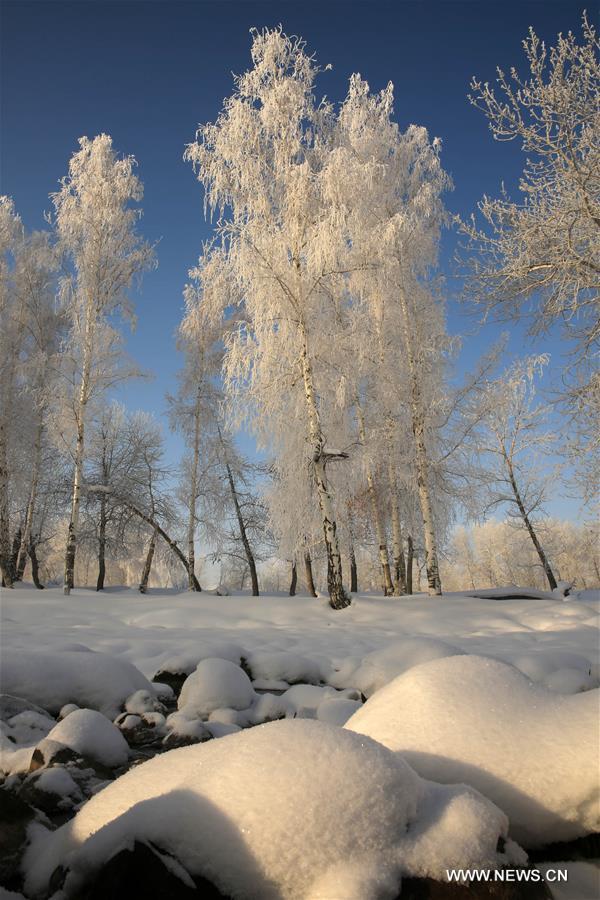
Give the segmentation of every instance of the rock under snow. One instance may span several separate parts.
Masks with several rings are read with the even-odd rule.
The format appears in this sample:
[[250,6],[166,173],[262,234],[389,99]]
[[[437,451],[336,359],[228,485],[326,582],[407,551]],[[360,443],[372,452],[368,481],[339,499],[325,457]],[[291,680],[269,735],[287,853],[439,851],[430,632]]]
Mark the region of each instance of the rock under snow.
[[598,830],[599,796],[597,765],[599,756],[598,691],[569,696],[557,695],[531,683],[523,674],[511,666],[495,660],[473,656],[460,656],[437,660],[410,670],[376,693],[346,724],[347,729],[369,736],[401,754],[424,777],[441,782],[462,782],[473,785],[507,813],[512,836],[527,847],[575,838]]
[[286,652],[274,652],[258,651],[251,654],[246,660],[246,664],[249,670],[251,678],[261,686],[268,689],[272,685],[277,685],[281,683],[292,685],[299,683],[318,684],[323,680],[320,665],[315,661],[296,653]]
[[47,740],[61,744],[94,761],[108,767],[116,767],[126,763],[129,755],[128,746],[122,734],[102,713],[89,709],[79,709],[72,712],[69,716],[57,723],[47,736]]
[[241,710],[250,708],[256,696],[249,678],[239,666],[228,660],[217,658],[209,658],[201,661],[194,672],[184,682],[178,702],[179,710],[185,709],[187,715],[207,716],[214,710],[222,708]]
[[5,648],[0,658],[0,682],[6,692],[27,699],[53,713],[58,713],[65,704],[75,703],[79,706],[99,710],[111,718],[117,715],[126,699],[136,691],[142,689],[153,693],[150,683],[135,666],[123,659],[87,650],[64,650],[52,652]]
[[137,766],[92,798],[69,823],[54,832],[36,832],[25,859],[26,891],[34,896],[45,891],[53,873],[60,865],[68,869],[63,888],[66,897],[72,896],[121,849],[139,840],[171,855],[191,876],[204,876],[228,897],[295,899],[340,896],[340,876],[345,898],[380,899],[396,897],[401,874],[441,878],[448,867],[499,866],[524,862],[524,853],[509,840],[503,853],[498,851],[499,836],[506,834],[507,818],[494,805],[467,786],[443,786],[423,782],[401,757],[367,738],[317,721],[284,721],[250,729],[204,745],[176,750]]

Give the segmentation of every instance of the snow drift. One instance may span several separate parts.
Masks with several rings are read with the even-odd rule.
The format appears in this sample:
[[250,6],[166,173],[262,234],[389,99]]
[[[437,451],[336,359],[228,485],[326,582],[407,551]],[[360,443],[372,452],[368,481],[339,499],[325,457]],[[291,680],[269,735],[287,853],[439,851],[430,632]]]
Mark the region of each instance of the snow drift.
[[499,806],[509,816],[511,836],[527,846],[570,840],[598,830],[599,790],[597,767],[599,755],[598,690],[565,697],[533,684],[515,668],[499,661],[475,656],[453,656],[417,666],[378,691],[346,724],[347,729],[369,736],[402,755],[421,776],[444,783],[463,782],[473,786]]
[[153,694],[152,685],[135,666],[123,659],[81,648],[77,650],[57,649],[51,652],[45,651],[4,648],[0,660],[0,680],[3,692],[32,701],[56,715],[64,705],[74,703],[79,706],[98,710],[112,719],[119,713],[124,702],[130,695],[139,690],[146,690]]

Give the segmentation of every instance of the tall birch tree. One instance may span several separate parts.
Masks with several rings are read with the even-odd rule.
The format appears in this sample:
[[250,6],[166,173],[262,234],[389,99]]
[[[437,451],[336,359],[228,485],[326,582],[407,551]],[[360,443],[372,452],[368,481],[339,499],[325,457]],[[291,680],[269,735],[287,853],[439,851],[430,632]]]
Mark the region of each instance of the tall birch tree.
[[73,586],[85,445],[86,412],[92,395],[94,362],[99,332],[109,328],[109,318],[119,314],[131,320],[132,312],[126,295],[134,278],[151,265],[154,251],[137,235],[136,224],[142,212],[129,205],[142,199],[142,184],[134,173],[134,157],[119,158],[108,135],[103,134],[91,140],[85,137],[79,140],[80,148],[71,158],[68,175],[62,179],[60,190],[53,194],[55,229],[67,268],[61,283],[61,294],[71,321],[71,343],[79,351],[80,363],[74,406],[76,434],[73,464],[71,507],[65,557],[64,592],[69,594]]
[[207,208],[221,211],[220,234],[239,284],[248,323],[229,339],[226,367],[230,382],[242,384],[252,397],[251,406],[261,414],[252,421],[258,431],[272,425],[272,418],[282,411],[285,390],[303,391],[306,464],[310,464],[315,482],[328,561],[328,586],[332,608],[342,608],[350,602],[344,588],[336,518],[327,464],[336,454],[331,453],[326,440],[327,423],[322,418],[317,350],[335,328],[336,296],[342,288],[343,273],[347,268],[348,230],[343,206],[337,202],[329,166],[336,125],[331,104],[316,102],[313,91],[318,68],[299,39],[290,39],[279,30],[255,32],[252,49],[253,68],[236,79],[236,92],[226,100],[216,123],[200,126],[195,143],[188,145],[185,157],[193,163],[204,188]]

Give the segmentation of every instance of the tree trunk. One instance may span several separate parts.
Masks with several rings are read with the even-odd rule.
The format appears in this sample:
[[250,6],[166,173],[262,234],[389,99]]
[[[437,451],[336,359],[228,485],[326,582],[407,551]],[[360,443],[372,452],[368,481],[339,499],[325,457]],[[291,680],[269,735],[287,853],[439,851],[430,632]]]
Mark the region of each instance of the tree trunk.
[[44,427],[44,410],[43,405],[39,411],[39,417],[35,440],[31,482],[24,527],[17,565],[17,579],[22,580],[24,574],[31,538],[41,464],[42,439]]
[[106,526],[107,522],[106,507],[106,493],[100,494],[100,513],[99,526],[98,549],[98,576],[97,580],[96,591],[101,591],[104,587],[105,575],[106,567],[105,563],[106,543]]
[[197,492],[200,436],[200,417],[201,383],[197,387],[194,411],[194,432],[192,452],[192,467],[190,483],[189,517],[188,526],[188,549],[189,571],[188,576],[189,590],[194,591],[195,565],[195,543],[196,521]]
[[406,570],[406,588],[408,596],[413,594],[413,571],[414,549],[413,540],[411,535],[407,535],[407,547]]
[[241,538],[251,576],[252,590],[252,596],[259,596],[259,587],[256,566],[254,556],[249,542],[236,488],[229,462],[226,459],[225,466],[229,484],[237,519]]
[[310,439],[312,444],[312,461],[322,521],[327,558],[328,586],[331,608],[342,609],[349,605],[350,600],[344,589],[343,582],[342,564],[333,505],[326,474],[326,458],[323,435],[314,387],[312,367],[309,359],[307,337],[305,329],[301,324],[300,329],[302,338],[301,361]]
[[395,580],[394,587],[394,594],[397,596],[407,593],[406,566],[403,548],[403,540],[398,498],[394,475],[393,465],[390,457],[388,461],[388,471],[391,502],[391,513]]
[[71,508],[65,556],[64,592],[67,596],[73,588],[77,537],[78,528],[84,453],[85,421],[85,413],[89,397],[89,393],[93,347],[94,323],[93,301],[89,298],[86,307],[86,317],[83,354],[83,367],[76,415],[77,425],[77,436],[75,453]]
[[[383,575],[383,589],[385,597],[392,594],[394,589],[391,574],[386,535],[377,498],[377,493],[370,463],[367,461],[366,468],[367,488],[378,545],[378,553]],[[355,399],[359,428],[359,437],[362,444],[366,446],[366,433],[363,410],[359,401],[356,397]]]
[[11,574],[13,581],[18,580],[17,575],[17,563],[21,544],[22,530],[20,524],[13,538],[9,564]]
[[29,547],[29,556],[31,561],[32,579],[36,588],[42,590],[44,589],[44,585],[40,583],[39,574],[39,564],[38,562],[35,543],[31,540]]
[[525,525],[536,550],[551,591],[558,587],[550,564],[540,543],[532,523],[525,508],[516,480],[511,460],[503,449],[503,453],[508,471],[511,485],[519,511]]
[[157,535],[158,533],[156,528],[154,528],[150,541],[145,561],[139,586],[140,593],[145,594],[147,590],[156,545]]
[[351,582],[350,589],[351,593],[357,593],[358,591],[357,566],[354,547],[351,543],[349,552],[350,566]]
[[[167,544],[183,565],[187,573],[189,570],[189,564],[186,557],[176,543],[154,519],[135,506],[131,501],[126,498],[117,495],[113,495],[117,501],[128,509],[135,515],[152,527],[156,532]],[[194,577],[195,581],[194,586],[194,590],[198,592],[202,590],[195,576]]]
[[0,416],[0,570],[2,577],[2,586],[9,588],[13,588],[13,579],[10,567],[10,526],[9,503],[9,480],[6,436],[5,410]]
[[297,567],[295,559],[292,563],[291,576],[291,580],[289,590],[289,596],[296,596],[297,580]]
[[428,459],[425,441],[425,430],[424,413],[419,384],[419,375],[415,358],[410,326],[409,309],[404,291],[401,287],[399,296],[402,313],[406,349],[410,375],[412,426],[415,443],[418,494],[423,524],[425,551],[425,560],[428,582],[429,595],[442,595],[439,570],[437,546],[430,492]]
[[315,588],[312,565],[312,559],[309,551],[305,551],[304,556],[304,565],[306,586],[309,594],[313,597],[317,597],[317,592]]

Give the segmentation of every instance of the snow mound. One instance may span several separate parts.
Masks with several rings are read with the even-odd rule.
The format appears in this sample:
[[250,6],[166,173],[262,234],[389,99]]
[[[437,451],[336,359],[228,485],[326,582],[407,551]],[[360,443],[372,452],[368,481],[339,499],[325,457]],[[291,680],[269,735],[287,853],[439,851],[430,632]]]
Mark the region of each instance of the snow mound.
[[341,686],[349,683],[358,688],[367,698],[402,673],[415,666],[436,659],[461,654],[462,650],[442,640],[424,636],[412,635],[393,642],[381,650],[374,651],[366,655],[361,664],[352,674],[342,667],[334,680],[330,679],[331,683]]
[[127,743],[118,728],[113,725],[102,713],[89,709],[79,709],[72,712],[65,718],[56,724],[47,736],[47,740],[61,744],[103,765],[111,767],[123,765],[127,761],[129,753]]
[[371,737],[403,755],[421,776],[440,782],[463,782],[474,786],[508,814],[512,837],[527,846],[574,839],[598,829],[598,794],[597,762],[599,752],[598,691],[570,696],[557,695],[531,683],[520,671],[500,661],[474,656],[460,656],[437,660],[408,671],[377,693],[346,723],[346,728]]
[[322,679],[321,667],[317,662],[299,654],[288,652],[271,652],[262,651],[252,653],[246,661],[251,673],[252,680],[267,688],[272,684],[284,683],[291,685],[299,683],[318,684]]
[[503,813],[469,787],[432,785],[422,780],[401,757],[369,739],[317,721],[285,721],[261,726],[200,745],[174,750],[134,768],[91,799],[70,822],[54,832],[37,831],[25,856],[26,890],[32,897],[44,892],[57,865],[66,865],[65,897],[73,896],[115,852],[137,840],[150,843],[175,857],[191,875],[204,875],[228,896],[286,900],[332,896],[331,890],[342,872],[345,896],[370,900],[396,897],[401,873],[443,877],[446,867],[497,866],[526,859],[522,851],[509,841],[505,853],[497,853],[498,837],[506,834],[507,820]]
[[153,694],[152,686],[142,673],[126,660],[101,653],[77,650],[50,651],[4,649],[0,660],[0,681],[4,692],[28,699],[56,715],[67,704],[75,703],[79,706],[99,710],[112,719],[119,713],[125,700],[137,690],[146,690]]
[[209,658],[201,661],[193,673],[184,681],[177,707],[188,715],[206,716],[216,709],[227,708],[242,710],[250,707],[256,696],[250,680],[244,671],[237,665],[229,660],[217,658]]

